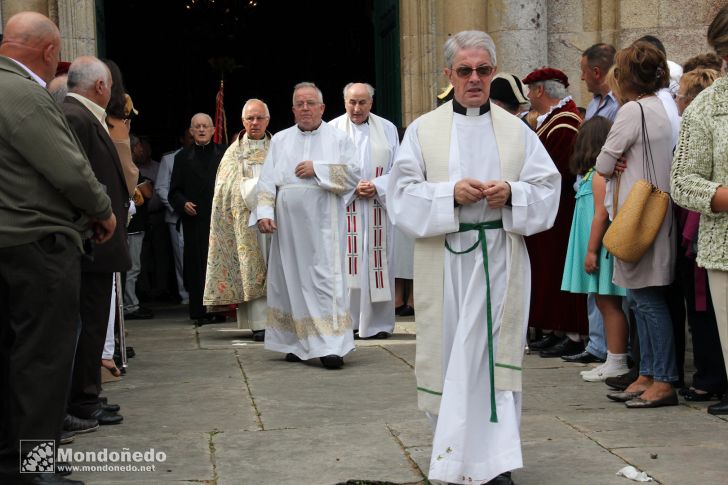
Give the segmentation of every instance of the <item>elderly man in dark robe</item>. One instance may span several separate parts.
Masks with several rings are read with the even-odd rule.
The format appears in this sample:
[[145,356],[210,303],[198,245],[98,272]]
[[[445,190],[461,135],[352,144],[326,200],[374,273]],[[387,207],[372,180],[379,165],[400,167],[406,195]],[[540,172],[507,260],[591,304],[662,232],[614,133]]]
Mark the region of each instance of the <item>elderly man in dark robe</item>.
[[214,127],[211,117],[203,112],[192,116],[190,128],[194,141],[192,145],[183,149],[176,155],[172,174],[168,199],[174,209],[180,214],[184,237],[184,247],[183,262],[185,286],[189,293],[189,316],[198,326],[223,321],[225,316],[208,314],[203,304],[203,298],[212,206],[217,169],[224,154],[225,148],[212,142]]

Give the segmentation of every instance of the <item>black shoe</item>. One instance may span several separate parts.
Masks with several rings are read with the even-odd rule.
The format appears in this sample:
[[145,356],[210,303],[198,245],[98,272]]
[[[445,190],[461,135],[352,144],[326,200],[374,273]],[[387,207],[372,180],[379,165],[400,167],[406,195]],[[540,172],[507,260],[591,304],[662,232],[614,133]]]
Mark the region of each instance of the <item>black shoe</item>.
[[124,320],[137,320],[150,319],[154,318],[154,314],[150,310],[140,307],[136,310],[128,313],[124,312]]
[[584,343],[581,341],[576,342],[565,336],[561,342],[549,348],[540,351],[539,354],[542,358],[548,358],[561,357],[565,355],[573,355],[584,351]]
[[204,317],[195,319],[194,324],[198,327],[211,324],[215,322],[214,321],[212,317],[206,316]]
[[493,479],[489,481],[486,485],[515,485],[511,477],[511,472],[506,472],[499,475]]
[[108,402],[106,403],[101,403],[101,409],[110,413],[118,413],[120,410],[120,405],[116,404],[108,404]]
[[702,402],[714,400],[719,401],[722,399],[722,394],[710,392],[697,392],[697,390],[693,388],[689,388],[685,390],[681,389],[678,393],[683,396],[686,401],[697,402]]
[[92,413],[91,417],[98,421],[99,425],[115,425],[121,423],[124,417],[118,414],[109,412],[102,409],[99,409]]
[[328,356],[321,357],[320,360],[323,366],[328,369],[340,369],[344,363],[343,358],[337,355],[326,355]]
[[408,316],[414,316],[415,312],[414,308],[406,304],[400,307],[399,306],[399,310],[396,314],[403,317]]
[[265,330],[255,330],[254,332],[253,330],[252,340],[256,342],[263,342],[265,338]]
[[577,363],[582,363],[586,364],[591,363],[602,363],[606,361],[598,357],[585,350],[580,353],[572,355],[565,355],[561,357],[564,361],[568,362]]
[[623,391],[633,382],[638,378],[638,372],[634,367],[630,372],[616,377],[609,377],[605,379],[605,384],[612,388],[616,390]]
[[288,353],[287,355],[286,353],[285,360],[288,362],[300,362],[303,360],[296,355],[292,353]]
[[127,346],[126,349],[127,358],[130,359],[130,358],[134,358],[136,354],[134,348],[130,346]]
[[74,435],[87,433],[95,431],[99,428],[99,422],[95,419],[85,419],[76,417],[69,414],[67,414],[64,418],[62,430],[68,432],[72,432]]
[[371,340],[380,339],[388,339],[391,335],[392,334],[382,331],[376,334],[369,337],[360,337],[363,339],[368,339],[366,340],[373,339]]
[[553,333],[549,333],[544,335],[541,339],[529,343],[529,349],[534,350],[540,350],[544,349],[549,348],[561,342],[561,338],[557,336]]
[[718,403],[708,406],[707,412],[712,415],[728,415],[728,394],[724,395],[723,399]]
[[59,444],[62,445],[66,445],[72,443],[74,440],[75,433],[70,431],[62,431],[59,440]]
[[359,332],[358,329],[354,329],[353,332],[353,336],[354,340],[358,340],[362,338],[359,336]]

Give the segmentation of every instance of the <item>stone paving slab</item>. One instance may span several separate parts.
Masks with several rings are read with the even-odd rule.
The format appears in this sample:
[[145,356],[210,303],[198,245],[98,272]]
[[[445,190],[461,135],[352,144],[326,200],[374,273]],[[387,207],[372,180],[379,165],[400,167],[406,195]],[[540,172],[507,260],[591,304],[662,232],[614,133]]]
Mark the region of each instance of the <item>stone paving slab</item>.
[[[95,433],[78,437],[73,447],[92,449],[128,446],[164,448],[170,473],[142,474],[74,473],[88,484],[167,483],[333,485],[350,479],[425,485],[424,477],[429,467],[432,433],[426,417],[417,409],[414,372],[414,321],[398,322],[395,339],[357,341],[357,350],[347,356],[344,370],[328,371],[315,361],[306,364],[285,362],[282,355],[264,350],[262,343],[253,343],[248,330],[238,330],[234,323],[193,328],[182,306],[158,310],[155,320],[129,322],[129,342],[139,353],[130,363],[129,374],[120,382],[106,385],[105,395],[123,406],[124,425],[103,427]],[[629,463],[655,477],[658,484],[723,484],[728,473],[728,420],[706,415],[704,403],[649,410],[630,410],[605,398],[607,387],[600,383],[585,383],[578,373],[589,366],[565,363],[560,359],[543,359],[534,354],[525,358],[522,434],[525,469],[513,472],[517,485],[626,485],[631,482],[614,474]]]
[[[72,477],[79,480],[84,480],[87,484],[136,483],[184,482],[193,480],[197,482],[213,479],[213,469],[209,452],[209,434],[200,432],[129,433],[125,432],[120,435],[109,435],[110,431],[122,431],[122,425],[102,427],[99,431],[79,437],[71,444],[63,448],[77,452],[98,451],[104,449],[119,452],[126,448],[132,452],[136,451],[143,452],[153,448],[155,452],[162,451],[167,455],[163,462],[154,462],[155,470],[150,472],[135,472],[121,471],[97,473],[83,472],[73,472]],[[85,466],[94,464],[89,462],[84,462]],[[139,462],[140,466],[148,464]]]
[[215,436],[216,468],[219,476],[218,485],[260,484],[299,485],[333,484],[350,480],[377,480],[401,483],[420,481],[421,477],[404,455],[386,425],[381,422],[355,425],[326,425],[318,427],[314,433],[310,428],[249,432],[225,432]]
[[246,373],[251,391],[265,429],[296,428],[322,426],[333,424],[358,424],[374,421],[381,422],[408,418],[417,411],[415,390],[412,370],[401,361],[380,347],[361,347],[345,357],[344,369],[339,370],[326,370],[316,359],[303,363],[291,363],[284,360],[282,354],[253,348],[239,351],[241,361]]

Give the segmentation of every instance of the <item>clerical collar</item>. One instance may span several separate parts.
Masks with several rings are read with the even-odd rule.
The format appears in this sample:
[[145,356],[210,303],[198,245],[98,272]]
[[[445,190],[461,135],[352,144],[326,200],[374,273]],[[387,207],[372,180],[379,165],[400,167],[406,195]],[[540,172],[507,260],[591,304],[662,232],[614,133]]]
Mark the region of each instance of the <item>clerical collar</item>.
[[452,102],[453,110],[456,113],[467,116],[479,116],[484,114],[490,111],[490,104],[489,100],[483,105],[477,108],[467,108],[463,106],[459,103],[453,98]]
[[315,128],[311,130],[304,130],[297,124],[296,126],[301,134],[308,135],[310,135],[318,133],[321,128],[324,124],[325,122],[322,120],[319,125]]

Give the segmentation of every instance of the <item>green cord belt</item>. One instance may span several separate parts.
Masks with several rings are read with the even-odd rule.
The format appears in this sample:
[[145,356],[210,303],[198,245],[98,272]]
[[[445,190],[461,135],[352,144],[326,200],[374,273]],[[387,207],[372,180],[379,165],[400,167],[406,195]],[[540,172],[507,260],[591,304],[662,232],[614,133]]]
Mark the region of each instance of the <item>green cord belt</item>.
[[485,230],[492,229],[503,229],[502,220],[496,220],[487,222],[473,223],[460,223],[458,233],[473,231],[478,231],[478,239],[472,246],[465,250],[461,251],[454,251],[445,240],[445,246],[448,251],[456,255],[465,254],[471,252],[480,244],[483,257],[483,266],[486,278],[486,307],[488,340],[488,358],[490,382],[490,399],[491,411],[490,422],[497,423],[498,421],[497,417],[494,378],[493,332],[493,327],[491,305],[491,293],[488,263],[488,256],[487,243],[485,235]]

